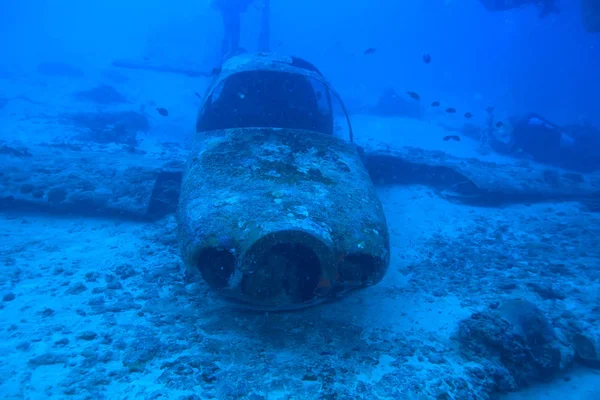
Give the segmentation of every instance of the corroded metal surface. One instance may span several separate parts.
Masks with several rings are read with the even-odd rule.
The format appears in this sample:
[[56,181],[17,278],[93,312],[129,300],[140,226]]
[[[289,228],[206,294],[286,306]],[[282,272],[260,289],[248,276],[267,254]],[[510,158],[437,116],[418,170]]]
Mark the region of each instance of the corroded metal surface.
[[372,178],[377,185],[401,184],[422,184],[442,190],[448,195],[464,203],[491,206],[515,203],[550,201],[584,201],[590,199],[600,198],[600,173],[583,174],[562,169],[529,162],[510,164],[499,164],[472,158],[461,158],[437,151],[430,151],[417,148],[405,147],[398,149],[382,149],[372,146],[365,148],[365,162]]
[[[56,148],[33,145],[27,147],[28,155],[0,154],[0,205],[2,210],[23,210],[44,211],[61,214],[92,215],[139,219],[158,218],[175,211],[179,189],[175,184],[180,178],[173,179],[169,194],[157,189],[156,180],[164,174],[182,175],[189,148],[166,146],[161,153],[141,155],[126,153],[119,149],[108,151],[99,147],[87,149],[81,143],[74,149],[67,147]],[[383,149],[368,147],[365,152],[366,167],[376,186],[415,184],[427,185],[459,196],[456,200],[465,203],[491,206],[515,203],[547,201],[583,201],[600,199],[600,174],[581,174],[539,165],[515,165],[497,164],[474,159],[461,158],[442,153],[413,148]],[[156,198],[156,204],[164,204],[164,210],[153,215],[151,204]]]
[[[116,146],[104,146],[72,141],[67,144],[43,144],[29,145],[26,149],[14,148],[12,153],[0,152],[0,209],[32,210],[71,215],[86,215],[113,216],[123,218],[146,219],[152,216],[153,209],[159,211],[157,217],[165,215],[161,207],[169,213],[174,211],[179,188],[174,186],[175,193],[165,185],[165,178],[174,173],[180,175],[185,161],[184,150],[178,146],[159,148],[160,153],[144,154],[127,152]],[[165,200],[167,193],[172,196]],[[5,145],[5,149],[13,149]],[[157,194],[156,201],[152,198]],[[14,154],[17,149],[20,153]],[[175,181],[181,180],[175,177]]]
[[[210,268],[223,269],[223,265],[210,265],[214,258],[207,255],[207,251],[227,251],[232,255],[233,269],[219,277],[212,276],[213,285],[226,295],[241,301],[266,306],[288,307],[300,301],[311,303],[325,300],[332,292],[374,284],[382,278],[389,261],[389,241],[384,212],[368,174],[354,145],[337,138],[310,131],[254,128],[212,132],[194,145],[183,180],[178,215],[184,262],[192,268],[199,268],[210,283]],[[286,295],[281,282],[267,282],[275,278],[271,272],[260,275],[265,263],[257,258],[279,242],[289,242],[306,246],[315,252],[322,269],[312,289],[315,296],[299,299],[293,294]],[[352,262],[369,260],[371,269],[362,275],[353,270]],[[260,295],[254,288],[268,283],[281,292]]]

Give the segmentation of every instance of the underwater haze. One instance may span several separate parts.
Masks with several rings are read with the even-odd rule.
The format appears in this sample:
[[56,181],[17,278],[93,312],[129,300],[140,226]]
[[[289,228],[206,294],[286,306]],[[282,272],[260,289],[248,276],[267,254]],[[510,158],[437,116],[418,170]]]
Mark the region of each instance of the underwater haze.
[[0,282],[0,398],[7,399],[526,399],[600,399],[600,0],[329,0],[163,0],[98,2],[23,0],[4,4],[0,20]]

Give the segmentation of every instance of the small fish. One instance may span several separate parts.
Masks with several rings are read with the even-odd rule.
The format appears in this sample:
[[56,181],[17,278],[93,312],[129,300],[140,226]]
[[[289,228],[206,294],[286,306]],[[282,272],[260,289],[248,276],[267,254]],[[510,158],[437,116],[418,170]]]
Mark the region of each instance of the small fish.
[[486,108],[486,110],[488,113],[492,113],[494,111],[494,107],[492,106],[490,106]]
[[364,52],[363,51],[364,55],[370,55],[374,54],[377,50],[378,49],[372,48],[367,48]]
[[494,125],[498,128],[500,128],[504,126],[504,123],[500,121],[498,122]]
[[431,62],[431,58],[430,54],[425,53],[422,57],[424,62],[427,64],[429,64]]
[[464,115],[465,118],[469,119],[473,117],[473,114],[469,112],[466,112]]
[[431,106],[434,107],[438,107],[440,106],[440,102],[439,101],[435,101],[431,103]]
[[450,141],[448,140],[460,141],[460,137],[456,135],[448,135],[443,138],[443,141]]
[[169,115],[168,110],[164,108],[161,107],[156,109],[157,111],[161,116],[165,116],[165,117]]
[[456,113],[456,109],[451,107],[450,108],[446,108],[445,112],[446,111],[448,113]]
[[413,99],[417,101],[421,100],[420,99],[420,95],[418,93],[411,91],[407,91],[406,93]]
[[202,99],[202,97],[198,92],[194,92],[194,93],[196,96],[197,97],[200,99]]

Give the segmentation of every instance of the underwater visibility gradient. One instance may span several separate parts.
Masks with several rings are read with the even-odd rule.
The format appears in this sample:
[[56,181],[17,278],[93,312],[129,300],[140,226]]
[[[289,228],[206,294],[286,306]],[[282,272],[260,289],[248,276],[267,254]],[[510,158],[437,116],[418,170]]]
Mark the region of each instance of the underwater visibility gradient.
[[270,400],[315,399],[600,400],[600,0],[431,0],[425,1],[167,0],[93,2],[25,0],[5,4],[2,11],[0,61],[0,399],[211,399]]

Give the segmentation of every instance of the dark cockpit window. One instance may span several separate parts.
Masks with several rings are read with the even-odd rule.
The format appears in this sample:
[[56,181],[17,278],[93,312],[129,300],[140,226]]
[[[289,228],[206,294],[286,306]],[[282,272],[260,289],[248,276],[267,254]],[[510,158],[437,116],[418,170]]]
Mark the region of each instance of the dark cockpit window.
[[333,135],[333,119],[330,93],[326,86],[316,79],[297,74],[275,71],[247,71],[231,75],[214,90],[208,99],[197,123],[197,132],[236,128],[259,127],[304,129]]

